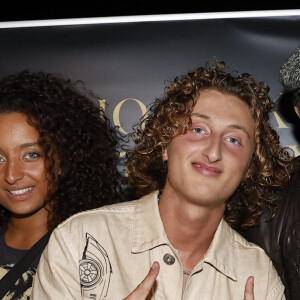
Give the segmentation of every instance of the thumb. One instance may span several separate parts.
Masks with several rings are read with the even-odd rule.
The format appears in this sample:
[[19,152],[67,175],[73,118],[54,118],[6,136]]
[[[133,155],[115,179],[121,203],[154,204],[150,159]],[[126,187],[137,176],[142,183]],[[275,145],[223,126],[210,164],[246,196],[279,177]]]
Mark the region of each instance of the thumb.
[[158,262],[154,262],[149,272],[145,278],[135,290],[123,300],[144,300],[149,294],[154,284],[159,272],[159,264]]
[[254,300],[254,277],[252,276],[250,276],[247,280],[245,287],[244,296],[244,300]]

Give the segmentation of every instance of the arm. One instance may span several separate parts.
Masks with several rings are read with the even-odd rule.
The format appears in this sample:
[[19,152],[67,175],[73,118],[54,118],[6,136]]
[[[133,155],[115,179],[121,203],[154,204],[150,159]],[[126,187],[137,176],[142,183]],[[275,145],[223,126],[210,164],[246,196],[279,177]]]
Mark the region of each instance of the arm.
[[270,259],[269,265],[268,284],[268,292],[266,300],[285,300],[286,298],[284,294],[284,286],[278,274],[273,265],[272,261]]
[[42,255],[38,266],[33,285],[32,295],[31,300],[37,300],[41,299],[45,300],[54,299],[52,300],[62,299],[80,299],[81,297],[80,281],[79,277],[78,264],[79,259],[76,256],[76,251],[72,251],[72,249],[76,249],[73,242],[70,234],[64,236],[60,233],[59,229],[55,229],[50,238],[49,242]]

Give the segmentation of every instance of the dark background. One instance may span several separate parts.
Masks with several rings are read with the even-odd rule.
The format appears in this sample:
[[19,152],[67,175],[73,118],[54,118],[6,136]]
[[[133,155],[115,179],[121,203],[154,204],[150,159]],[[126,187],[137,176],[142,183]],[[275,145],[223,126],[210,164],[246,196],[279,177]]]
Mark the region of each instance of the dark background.
[[[74,80],[83,80],[89,88],[105,100],[108,106],[106,112],[116,126],[121,126],[125,133],[131,132],[133,125],[143,113],[142,107],[137,104],[139,100],[146,108],[158,97],[162,95],[165,82],[202,64],[208,59],[216,58],[225,61],[229,69],[252,74],[258,80],[266,81],[270,87],[270,97],[279,104],[282,87],[279,81],[279,70],[285,60],[299,44],[300,22],[300,14],[298,10],[296,16],[218,18],[173,21],[109,23],[58,25],[60,26],[6,27],[0,29],[0,77],[26,69],[56,72]],[[297,9],[296,5],[280,2],[240,3],[236,5],[224,2],[220,4],[209,0],[204,5],[199,1],[187,1],[176,4],[170,1],[145,0],[141,1],[109,1],[109,6],[101,1],[74,1],[68,5],[55,0],[50,2],[41,2],[36,5],[24,1],[20,5],[12,2],[6,7],[0,9],[0,21],[21,21],[78,18],[89,18],[164,14],[226,12]],[[278,104],[276,112],[285,124],[280,125],[275,114],[271,116],[271,123],[278,132],[283,145],[294,147],[299,155],[300,132],[291,116],[296,114],[290,112],[285,115]]]
[[79,18],[114,16],[143,15],[160,14],[194,13],[209,12],[251,11],[260,10],[275,10],[298,9],[300,5],[295,1],[241,1],[216,1],[211,0],[201,1],[187,1],[139,0],[126,0],[120,1],[112,0],[104,1],[100,0],[94,1],[69,1],[47,0],[36,3],[32,1],[12,2],[2,2],[0,13],[0,21],[42,20],[44,19]]

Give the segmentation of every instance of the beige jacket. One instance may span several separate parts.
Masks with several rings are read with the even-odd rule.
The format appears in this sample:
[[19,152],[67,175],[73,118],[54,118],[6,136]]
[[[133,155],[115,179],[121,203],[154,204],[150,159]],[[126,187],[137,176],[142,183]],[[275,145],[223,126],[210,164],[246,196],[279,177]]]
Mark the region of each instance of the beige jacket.
[[39,264],[33,287],[32,300],[52,300],[91,299],[120,300],[126,297],[145,277],[154,261],[159,261],[161,268],[151,300],[199,300],[242,300],[246,281],[252,274],[255,278],[255,300],[285,299],[284,294],[284,288],[270,260],[262,249],[255,245],[248,242],[222,220],[219,225],[209,249],[203,259],[197,264],[189,278],[183,296],[182,292],[182,267],[177,250],[170,243],[166,235],[158,210],[157,193],[155,192],[138,200],[104,207],[80,213],[71,217],[55,229],[43,254]]

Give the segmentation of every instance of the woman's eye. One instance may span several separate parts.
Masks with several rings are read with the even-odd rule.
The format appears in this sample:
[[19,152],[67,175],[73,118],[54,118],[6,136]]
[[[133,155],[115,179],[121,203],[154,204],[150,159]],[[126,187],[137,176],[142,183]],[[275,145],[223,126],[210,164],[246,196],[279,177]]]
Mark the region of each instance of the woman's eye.
[[0,163],[5,161],[5,159],[4,158],[0,156]]
[[35,152],[31,152],[27,154],[26,155],[25,157],[30,159],[34,159],[40,157],[40,154]]

